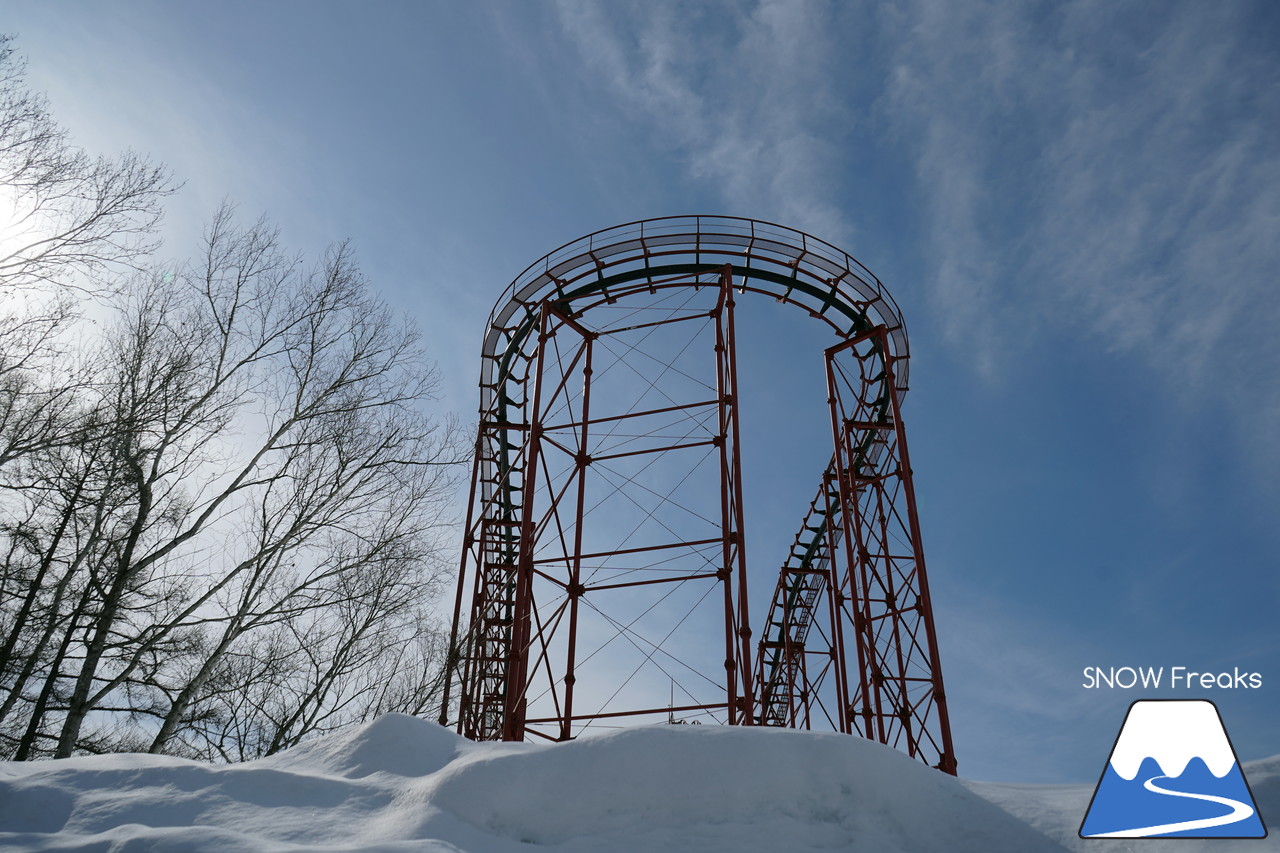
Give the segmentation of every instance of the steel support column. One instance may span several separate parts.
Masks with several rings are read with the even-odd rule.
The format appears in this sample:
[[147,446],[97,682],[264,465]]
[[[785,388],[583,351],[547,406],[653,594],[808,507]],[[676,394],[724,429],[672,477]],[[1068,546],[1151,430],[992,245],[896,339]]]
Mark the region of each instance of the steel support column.
[[[710,310],[691,316],[680,314],[649,323],[593,327],[563,303],[544,302],[538,310],[537,337],[522,384],[527,422],[492,421],[482,424],[481,451],[493,454],[485,467],[495,477],[472,507],[463,571],[475,570],[469,630],[460,645],[460,732],[475,739],[521,740],[531,736],[564,741],[599,720],[670,712],[668,707],[611,708],[608,701],[583,714],[576,686],[581,655],[579,629],[584,606],[608,619],[604,595],[657,584],[715,583],[722,587],[725,653],[722,699],[681,706],[720,714],[728,724],[752,724],[752,666],[746,588],[732,272],[726,265],[711,281],[664,281],[661,288],[691,288],[715,297]],[[717,465],[703,473],[719,493],[719,522],[695,537],[672,535],[660,542],[627,537],[617,540],[597,531],[588,544],[586,519],[606,482],[593,474],[594,466],[704,449],[715,454]],[[619,335],[646,333],[699,318],[708,324],[703,343],[715,396],[650,409],[614,402],[614,411],[599,412],[592,400],[597,342]],[[628,568],[617,582],[591,582],[607,563],[663,552],[661,573]],[[643,424],[656,417],[709,423],[708,435],[698,441],[687,435],[674,440]],[[643,448],[607,451],[627,423],[637,423]],[[658,290],[651,285],[609,295],[614,300]],[[687,564],[687,571],[669,571],[671,561]]]
[[[441,715],[472,739],[569,739],[592,727],[677,718],[829,730],[871,737],[952,774],[955,764],[901,409],[910,351],[904,323],[890,294],[864,266],[832,245],[780,225],[731,217],[692,216],[632,222],[575,240],[534,263],[513,281],[490,315],[482,350],[480,425]],[[758,643],[753,645],[748,610],[735,299],[748,292],[801,308],[835,336],[824,352],[834,453],[778,577]]]
[[835,572],[843,623],[850,624],[857,651],[859,686],[850,698],[849,716],[859,734],[896,747],[953,775],[956,769],[908,452],[900,411],[900,396],[885,328],[879,327],[826,350],[829,399],[836,451],[832,463],[839,489],[838,525],[844,565]]

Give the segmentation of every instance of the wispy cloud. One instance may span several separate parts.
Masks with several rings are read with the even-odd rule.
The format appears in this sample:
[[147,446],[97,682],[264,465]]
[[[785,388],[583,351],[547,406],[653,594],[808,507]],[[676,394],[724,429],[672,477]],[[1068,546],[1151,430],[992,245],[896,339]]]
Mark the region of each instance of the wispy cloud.
[[895,14],[882,15],[886,35],[897,47],[884,106],[899,136],[914,151],[936,253],[936,302],[952,339],[978,351],[980,364],[992,373],[1019,337],[1044,323],[1082,333],[1098,347],[1138,355],[1197,405],[1227,405],[1259,446],[1280,424],[1280,348],[1273,330],[1280,320],[1280,296],[1274,274],[1280,263],[1280,151],[1274,144],[1280,123],[1280,64],[1253,31],[1248,5],[1162,4],[1148,14],[1131,5],[1082,2],[1058,8],[998,3],[948,4],[922,0]]
[[777,220],[834,241],[847,240],[853,230],[833,186],[842,157],[840,140],[830,131],[847,127],[849,110],[828,75],[833,51],[831,8],[797,0],[768,0],[754,4],[726,3],[691,7],[670,2],[647,2],[635,5],[564,2],[557,6],[561,28],[581,52],[586,65],[637,124],[652,126],[660,144],[673,148],[684,158],[689,177],[709,183],[729,210]]
[[973,779],[1002,779],[1048,783],[1084,781],[1095,772],[1094,757],[1082,758],[1079,747],[1097,740],[1096,749],[1105,751],[1105,743],[1097,732],[1111,725],[1115,710],[1131,700],[1120,691],[1101,693],[1082,689],[1083,667],[1093,665],[1124,665],[1132,663],[1083,635],[1069,620],[1047,619],[993,592],[956,584],[939,587],[936,612],[943,666],[961,776]]

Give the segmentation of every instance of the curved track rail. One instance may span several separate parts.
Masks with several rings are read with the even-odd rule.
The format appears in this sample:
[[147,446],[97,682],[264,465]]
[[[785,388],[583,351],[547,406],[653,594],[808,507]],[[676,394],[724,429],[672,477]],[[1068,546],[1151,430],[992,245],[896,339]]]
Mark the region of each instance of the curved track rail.
[[[482,350],[480,425],[456,608],[448,690],[459,687],[459,732],[476,739],[569,738],[598,718],[650,715],[662,708],[641,708],[587,715],[573,713],[579,606],[606,589],[661,581],[591,585],[584,567],[604,554],[583,541],[584,501],[594,464],[630,454],[677,454],[697,445],[719,453],[718,477],[723,511],[711,536],[669,543],[611,544],[608,558],[666,549],[684,565],[710,567],[676,578],[685,583],[705,578],[724,587],[727,688],[725,701],[664,710],[718,711],[728,723],[833,728],[890,742],[947,771],[954,767],[899,407],[907,386],[909,344],[899,309],[878,279],[844,251],[791,228],[737,217],[691,216],[646,220],[599,231],[568,243],[531,265],[506,289],[490,316]],[[776,588],[758,653],[751,647],[741,515],[741,476],[738,464],[734,300],[748,292],[801,308],[831,328],[838,343],[826,351],[835,453]],[[662,393],[672,405],[636,411],[639,402],[600,416],[605,394],[591,367],[604,345],[688,322],[702,322],[716,352],[712,399],[693,401]],[[601,455],[602,424],[657,417],[672,412],[705,425],[706,440],[665,445],[647,438],[643,450]],[[671,308],[650,322],[614,321],[618,305],[659,304],[676,291],[689,292],[697,308]],[[560,605],[542,612],[534,601],[536,583],[551,584]],[[528,706],[538,698],[550,710],[531,718]],[[548,461],[554,444],[570,462]],[[568,656],[563,671],[551,658]]]

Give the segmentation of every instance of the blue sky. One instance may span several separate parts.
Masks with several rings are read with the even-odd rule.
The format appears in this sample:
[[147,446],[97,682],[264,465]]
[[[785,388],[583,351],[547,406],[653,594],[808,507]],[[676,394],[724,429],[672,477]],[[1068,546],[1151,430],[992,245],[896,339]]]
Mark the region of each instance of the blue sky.
[[[697,212],[759,217],[808,231],[848,250],[886,282],[908,320],[913,356],[906,417],[962,776],[1010,781],[1090,781],[1099,772],[1134,691],[1082,689],[1084,666],[1159,665],[1261,672],[1262,689],[1168,694],[1216,700],[1242,759],[1278,754],[1280,479],[1280,238],[1280,8],[1268,3],[435,3],[7,3],[4,25],[30,59],[30,81],[50,95],[55,113],[90,151],[145,150],[187,181],[166,222],[172,253],[181,254],[222,197],[279,222],[289,243],[307,251],[349,236],[383,297],[418,318],[445,379],[445,407],[471,418],[484,318],[505,285],[531,261],[583,233],[644,217]],[[746,483],[769,497],[747,504],[749,547],[767,563],[793,534],[829,448],[811,325],[765,306],[748,310],[751,433],[785,437],[786,452],[750,456]]]

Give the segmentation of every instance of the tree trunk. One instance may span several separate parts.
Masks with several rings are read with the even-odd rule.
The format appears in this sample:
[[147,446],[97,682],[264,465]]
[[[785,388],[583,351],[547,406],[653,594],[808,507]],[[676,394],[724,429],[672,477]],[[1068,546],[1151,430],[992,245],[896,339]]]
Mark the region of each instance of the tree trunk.
[[230,646],[242,632],[239,620],[235,620],[225,631],[218,645],[205,660],[200,670],[179,693],[174,699],[148,751],[153,754],[162,753],[168,742],[176,732],[181,721],[197,692],[207,681],[212,674],[214,668]]
[[55,754],[57,758],[70,757],[78,740],[83,721],[93,706],[89,700],[92,684],[121,604],[128,590],[133,572],[133,556],[151,510],[152,502],[151,486],[144,477],[142,468],[135,458],[126,457],[124,461],[133,471],[138,490],[138,511],[130,530],[125,546],[117,562],[115,575],[99,616],[69,703],[67,714]]

